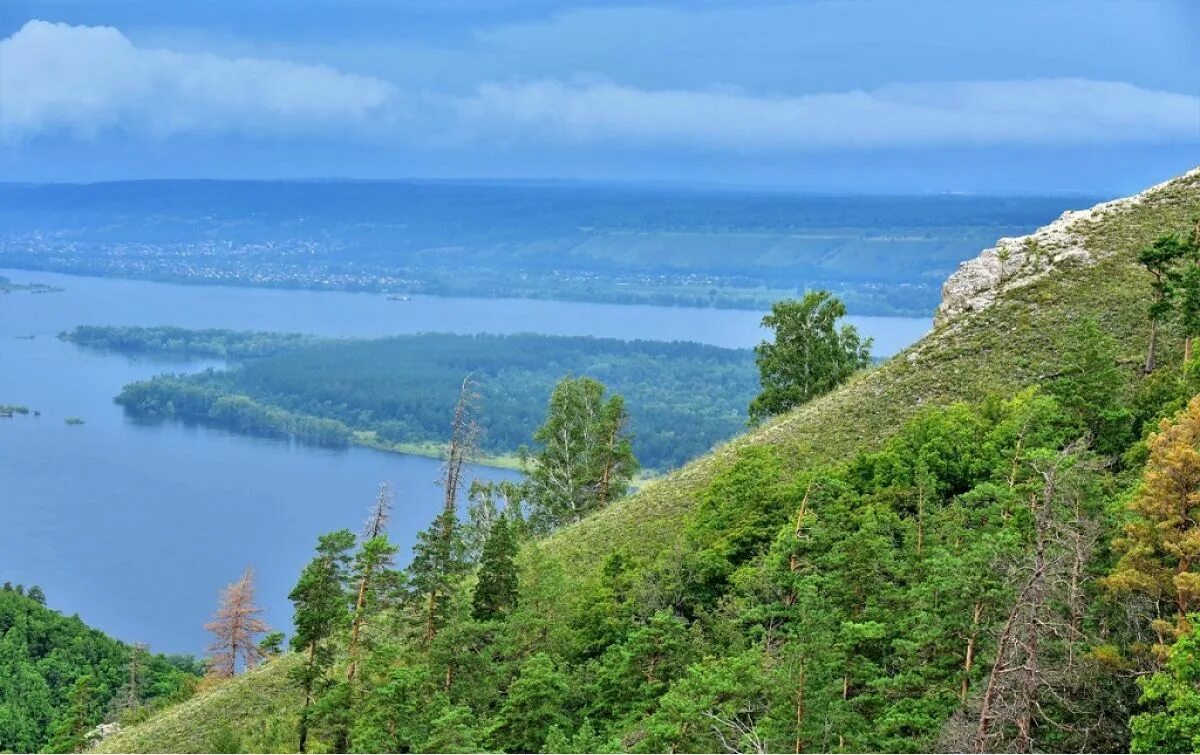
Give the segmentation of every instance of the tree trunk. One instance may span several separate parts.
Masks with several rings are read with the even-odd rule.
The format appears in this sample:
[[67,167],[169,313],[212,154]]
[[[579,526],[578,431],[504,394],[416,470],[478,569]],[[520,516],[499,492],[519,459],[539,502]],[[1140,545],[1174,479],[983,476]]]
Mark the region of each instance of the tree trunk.
[[1151,330],[1146,361],[1143,370],[1145,374],[1149,374],[1153,372],[1156,367],[1156,353],[1158,329],[1156,320],[1152,320],[1151,325]]

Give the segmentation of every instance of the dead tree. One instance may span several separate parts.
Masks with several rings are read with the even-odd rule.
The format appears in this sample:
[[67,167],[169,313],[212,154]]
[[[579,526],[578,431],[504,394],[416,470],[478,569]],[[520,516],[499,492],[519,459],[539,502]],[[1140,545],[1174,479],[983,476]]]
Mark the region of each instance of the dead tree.
[[227,586],[222,593],[220,604],[212,620],[204,627],[216,636],[210,646],[209,673],[216,678],[232,678],[236,673],[240,659],[245,668],[253,668],[263,657],[257,645],[255,636],[269,630],[268,625],[259,617],[263,610],[254,604],[253,569],[249,566],[239,580]]
[[1028,463],[1041,487],[1030,492],[1029,504],[1033,525],[1032,556],[1012,608],[997,638],[996,653],[982,698],[971,748],[975,753],[1002,750],[1032,752],[1037,728],[1042,722],[1065,728],[1048,718],[1043,702],[1048,696],[1066,704],[1059,691],[1069,686],[1077,673],[1075,647],[1081,638],[1083,568],[1090,556],[1099,533],[1094,521],[1083,512],[1083,489],[1078,483],[1080,471],[1100,468],[1085,455],[1085,442],[1073,443],[1050,459],[1034,459]]

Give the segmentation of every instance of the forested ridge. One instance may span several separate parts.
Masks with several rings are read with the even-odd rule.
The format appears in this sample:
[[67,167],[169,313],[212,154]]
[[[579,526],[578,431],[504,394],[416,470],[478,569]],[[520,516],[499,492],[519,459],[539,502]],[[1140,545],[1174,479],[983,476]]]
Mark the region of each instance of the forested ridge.
[[515,454],[536,429],[554,384],[565,375],[592,376],[624,396],[630,407],[630,427],[637,456],[646,468],[663,470],[679,466],[739,432],[746,424],[746,408],[759,387],[751,352],[686,342],[626,341],[585,337],[424,334],[360,340],[314,339],[300,335],[181,330],[172,328],[78,328],[64,337],[83,345],[126,352],[228,358],[239,362],[231,368],[188,375],[166,375],[126,386],[116,400],[134,414],[199,421],[250,434],[297,439],[335,448],[366,439],[387,444],[446,443],[447,417],[457,398],[457,387],[464,375],[471,374],[481,392],[479,419],[482,449],[493,454]]
[[[539,469],[567,471],[585,481],[581,507],[555,507],[564,476],[476,489],[465,516],[451,502],[418,538],[411,563],[398,565],[387,531],[388,496],[382,490],[362,534],[342,530],[322,536],[291,594],[297,622],[288,654],[100,744],[101,751],[499,751],[518,752],[1193,751],[1200,748],[1196,613],[1200,610],[1200,366],[1191,347],[1200,327],[1200,170],[1137,197],[1078,218],[1067,229],[1086,255],[1030,254],[1033,272],[987,305],[947,320],[915,347],[821,395],[779,391],[760,406],[784,412],[687,467],[624,498],[599,496],[594,480],[627,479],[622,403],[589,382],[561,382],[535,440]],[[450,409],[454,429],[445,487],[472,439],[470,412]],[[596,453],[583,461],[556,452],[580,438]],[[458,408],[472,406],[470,384],[455,383]]]
[[152,710],[187,697],[197,685],[200,666],[190,658],[153,655],[143,647],[126,645],[86,626],[78,617],[66,617],[46,606],[46,596],[40,588],[6,584],[0,590],[0,751],[9,752],[68,752],[86,745],[85,734],[102,721],[144,719]]

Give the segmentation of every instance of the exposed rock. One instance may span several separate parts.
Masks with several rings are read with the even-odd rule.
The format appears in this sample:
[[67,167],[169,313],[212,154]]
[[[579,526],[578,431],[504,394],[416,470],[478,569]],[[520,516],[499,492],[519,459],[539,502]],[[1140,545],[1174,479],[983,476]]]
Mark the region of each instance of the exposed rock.
[[[966,313],[983,310],[990,306],[1001,293],[1030,284],[1054,270],[1074,264],[1093,264],[1102,250],[1086,249],[1083,231],[1088,223],[1112,212],[1124,210],[1146,200],[1148,196],[1179,179],[1172,179],[1133,196],[1099,204],[1087,210],[1065,212],[1055,221],[1026,236],[1000,239],[996,246],[985,250],[977,257],[962,263],[943,285],[941,303],[935,317],[935,326],[941,326]],[[1187,172],[1184,177],[1200,176],[1200,167]]]
[[102,723],[86,733],[85,737],[89,742],[100,741],[110,736],[121,734],[122,728],[120,724],[114,722],[112,723]]

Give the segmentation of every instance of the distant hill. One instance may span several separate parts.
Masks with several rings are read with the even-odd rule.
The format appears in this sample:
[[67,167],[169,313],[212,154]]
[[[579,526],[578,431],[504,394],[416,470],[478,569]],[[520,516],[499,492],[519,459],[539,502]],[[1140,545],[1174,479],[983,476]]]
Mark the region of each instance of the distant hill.
[[512,184],[457,182],[282,182],[152,181],[77,185],[0,184],[0,266],[184,282],[368,290],[492,297],[498,296],[765,309],[772,301],[813,288],[828,288],[843,297],[853,314],[928,316],[938,302],[937,286],[958,264],[997,237],[1028,232],[1067,208],[1088,206],[1096,200],[1083,197],[879,196],[826,196],[580,184]]

